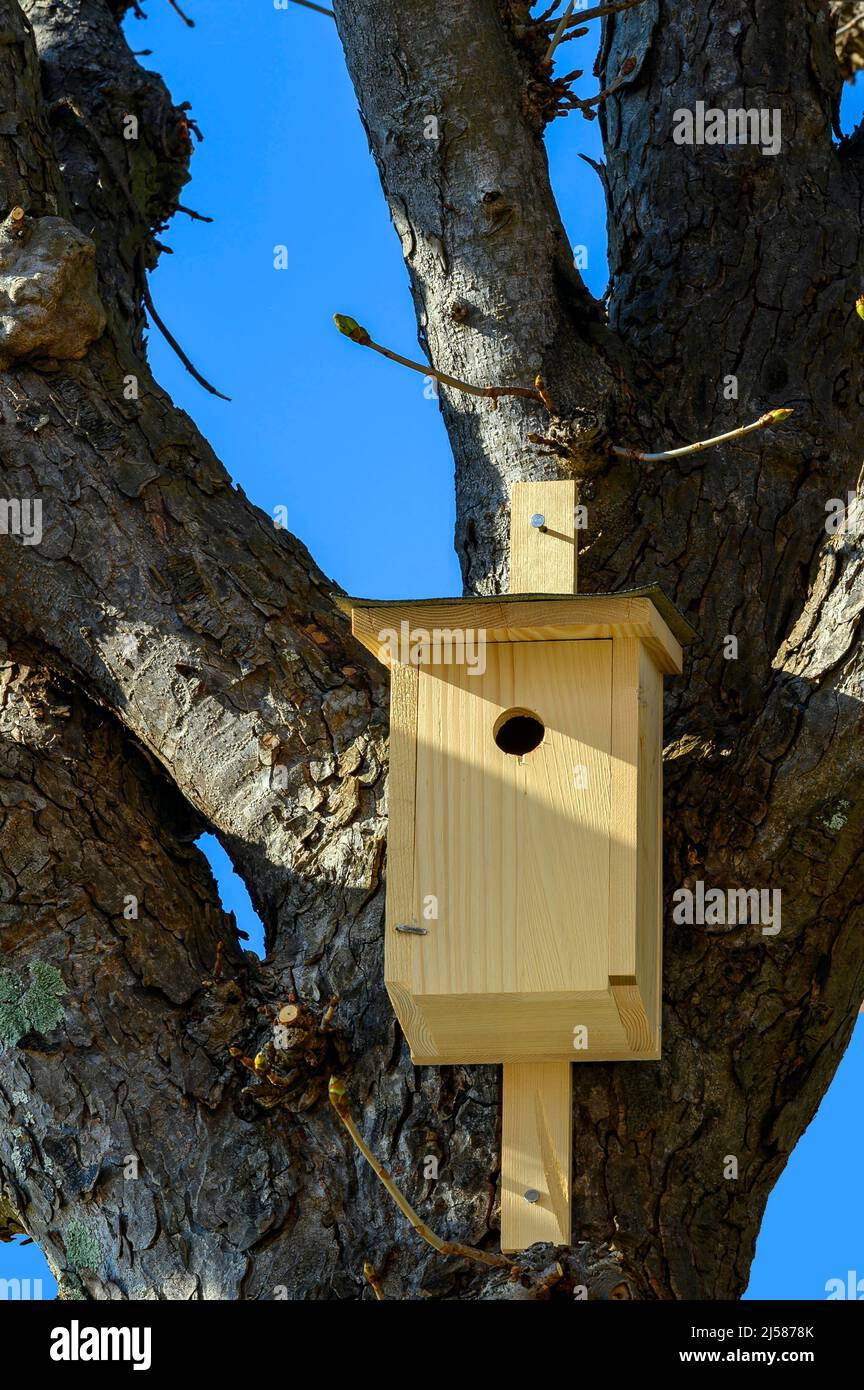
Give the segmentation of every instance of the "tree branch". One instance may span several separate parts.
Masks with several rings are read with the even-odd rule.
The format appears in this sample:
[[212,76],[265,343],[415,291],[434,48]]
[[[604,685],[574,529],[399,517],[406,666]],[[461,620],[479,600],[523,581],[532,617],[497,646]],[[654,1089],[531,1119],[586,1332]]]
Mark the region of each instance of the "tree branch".
[[137,64],[119,25],[106,20],[104,0],[78,0],[62,8],[43,0],[21,0],[42,58],[42,81],[54,139],[46,141],[45,149],[57,148],[74,220],[97,244],[97,262],[111,333],[130,355],[143,354],[144,310],[147,271],[154,269],[159,256],[158,233],[177,208],[182,188],[188,180],[192,148],[188,107],[174,104],[159,76]]
[[[496,66],[501,30],[489,4],[435,24],[410,3],[382,22],[369,3],[336,3],[339,29],[412,281],[421,339],[437,369],[462,382],[529,380],[540,371],[564,420],[588,410],[605,438],[701,437],[722,439],[697,469],[633,469],[622,454],[586,470],[565,443],[560,468],[575,470],[589,519],[580,550],[580,587],[592,592],[660,581],[701,633],[683,682],[669,685],[666,709],[664,1055],[655,1077],[642,1068],[576,1068],[575,1194],[581,1229],[598,1241],[611,1230],[638,1268],[635,1297],[737,1297],[745,1285],[761,1206],[830,1078],[849,1037],[860,980],[861,870],[854,867],[861,801],[861,737],[832,752],[832,704],[851,732],[861,699],[785,679],[765,705],[772,663],[793,624],[824,523],[826,497],[844,495],[863,427],[853,367],[860,357],[847,281],[860,241],[860,187],[845,174],[830,142],[835,69],[825,24],[805,2],[754,9],[741,42],[740,7],[731,0],[678,7],[647,1],[605,32],[601,57],[612,280],[608,333],[586,331],[582,357],[568,350],[580,322],[563,265],[532,216],[549,201],[522,146],[534,68],[515,31],[506,72]],[[502,402],[497,413],[443,392],[442,409],[457,462],[457,543],[468,590],[493,594],[506,588],[507,493],[514,478],[553,476],[525,450],[526,415],[545,416],[539,402]],[[678,64],[676,55],[696,52],[728,78],[730,92],[769,92],[782,117],[783,161],[757,147],[689,148],[672,140],[673,113],[705,99],[704,68]],[[778,887],[790,914],[776,943],[747,928],[671,927],[671,892],[697,878],[716,886]],[[731,411],[753,421],[778,392],[796,409],[796,429],[762,436],[748,451],[723,446]],[[426,80],[423,111],[446,110],[452,142],[423,147],[421,110],[391,76],[386,59],[394,52]],[[766,224],[798,249],[781,277],[749,230]],[[793,768],[821,758],[823,780],[806,776],[793,816],[787,810]],[[855,821],[824,800],[835,757]],[[489,50],[484,90],[464,78],[467,55]],[[487,189],[502,212],[490,228],[481,221]],[[626,1140],[606,1115],[625,1115],[639,1134]],[[741,1160],[737,1182],[723,1179],[723,1155]],[[837,620],[832,616],[825,655],[837,644]],[[738,660],[725,655],[731,635],[741,644]],[[448,65],[463,78],[459,93],[448,83]],[[551,262],[562,268],[553,284],[542,273]],[[682,1247],[680,1230],[705,1232]],[[498,146],[518,154],[507,169]]]

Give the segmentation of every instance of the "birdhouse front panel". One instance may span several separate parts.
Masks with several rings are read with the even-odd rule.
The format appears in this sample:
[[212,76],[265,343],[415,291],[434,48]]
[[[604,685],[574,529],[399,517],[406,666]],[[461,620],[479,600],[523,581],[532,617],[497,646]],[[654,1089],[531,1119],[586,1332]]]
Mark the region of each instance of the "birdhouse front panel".
[[461,666],[421,666],[404,681],[412,691],[407,757],[413,814],[391,819],[390,844],[402,866],[387,935],[385,979],[416,1063],[517,1061],[537,1059],[598,1060],[653,1055],[659,1043],[659,788],[661,675],[636,639],[489,643],[482,675]]
[[419,671],[416,786],[415,885],[418,905],[434,894],[438,916],[413,955],[412,992],[420,996],[510,996],[607,989],[612,642],[582,642],[492,644],[486,650],[486,671],[474,675],[464,666],[428,666]]

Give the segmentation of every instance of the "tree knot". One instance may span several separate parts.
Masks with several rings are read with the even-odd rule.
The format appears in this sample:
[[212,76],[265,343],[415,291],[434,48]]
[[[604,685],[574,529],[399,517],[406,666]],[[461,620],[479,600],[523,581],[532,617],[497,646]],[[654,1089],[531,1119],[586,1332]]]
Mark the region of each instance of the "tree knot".
[[105,330],[106,316],[98,295],[94,243],[65,219],[53,216],[31,217],[16,206],[0,225],[0,367],[7,368],[12,361],[36,356],[63,359],[82,359],[91,343]]
[[552,414],[545,435],[530,433],[528,437],[529,441],[539,446],[544,454],[555,456],[563,461],[570,472],[581,477],[585,477],[602,472],[609,464],[609,436],[605,415],[599,410],[576,407],[566,415]]
[[263,1005],[262,1011],[272,1024],[271,1037],[252,1058],[243,1055],[242,1050],[236,1046],[229,1048],[230,1055],[253,1074],[254,1081],[240,1092],[267,1110],[283,1105],[297,1112],[309,1110],[323,1097],[332,1068],[343,1066],[348,1053],[343,1041],[331,1025],[339,997],[334,995],[320,1017],[293,995],[277,1011]]

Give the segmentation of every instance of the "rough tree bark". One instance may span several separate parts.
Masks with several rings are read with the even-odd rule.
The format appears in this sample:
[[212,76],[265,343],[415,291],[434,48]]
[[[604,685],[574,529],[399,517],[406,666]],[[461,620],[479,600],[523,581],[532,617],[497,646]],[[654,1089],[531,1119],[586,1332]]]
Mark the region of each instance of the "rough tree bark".
[[[382,986],[387,694],[383,677],[353,640],[308,552],[246,501],[195,429],[152,380],[142,342],[144,280],[188,174],[189,118],[131,54],[119,27],[125,0],[0,0],[0,292],[0,448],[4,497],[42,499],[45,537],[35,546],[0,535],[4,659],[0,681],[0,1024],[0,1238],[23,1228],[44,1248],[68,1297],[114,1298],[371,1298],[363,1262],[374,1265],[387,1297],[559,1298],[585,1283],[591,1298],[737,1298],[744,1288],[765,1200],[839,1064],[864,990],[862,830],[863,547],[851,531],[825,537],[825,502],[855,489],[864,400],[859,384],[862,142],[831,140],[842,80],[864,39],[848,5],[816,0],[696,0],[686,7],[652,0],[604,21],[597,75],[618,88],[602,109],[612,277],[607,313],[579,281],[550,186],[542,135],[556,100],[542,61],[548,37],[518,0],[333,0],[339,32],[411,280],[422,343],[438,368],[477,384],[528,384],[541,371],[559,412],[552,428],[567,457],[540,454],[527,435],[550,432],[546,412],[524,399],[489,405],[442,387],[441,406],[456,462],[459,550],[468,592],[506,587],[507,494],[514,479],[576,474],[588,512],[579,586],[607,590],[658,580],[701,634],[683,679],[667,686],[665,885],[769,886],[783,890],[783,931],[666,924],[662,1063],[575,1068],[574,1232],[569,1250],[527,1252],[520,1277],[435,1255],[412,1234],[349,1142],[325,1098],[328,1073],[340,1070],[366,1137],[428,1222],[446,1237],[496,1248],[499,1078],[495,1068],[413,1069]],[[783,153],[673,144],[672,112],[696,103],[781,109]],[[194,839],[205,825],[217,832],[267,926],[267,960],[245,954]],[[640,465],[611,455],[608,442],[661,448],[716,433],[787,403],[797,412],[783,428],[672,464]],[[309,1013],[284,1088],[259,1088],[229,1049],[254,1057],[272,1035],[271,1013],[294,990]],[[330,1032],[315,1025],[333,993],[340,997]],[[739,637],[739,660],[724,660],[725,635]],[[739,378],[739,400],[723,399],[726,376]],[[139,117],[139,139],[123,139],[128,114]],[[423,1178],[427,1155],[440,1162],[438,1181]],[[32,980],[41,1013],[20,1004]],[[728,1154],[738,1158],[738,1181],[723,1177]]]

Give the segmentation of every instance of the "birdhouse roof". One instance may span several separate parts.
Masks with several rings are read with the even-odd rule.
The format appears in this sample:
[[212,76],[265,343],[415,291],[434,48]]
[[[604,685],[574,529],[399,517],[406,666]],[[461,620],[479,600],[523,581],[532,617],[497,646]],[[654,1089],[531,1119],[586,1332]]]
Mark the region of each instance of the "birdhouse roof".
[[682,647],[697,639],[695,631],[657,585],[613,593],[571,594],[521,594],[400,600],[359,598],[333,594],[337,607],[351,619],[353,634],[377,659],[390,666],[391,632],[399,635],[403,621],[422,630],[472,630],[484,632],[486,641],[502,642],[553,641],[632,636],[640,638],[651,651],[659,667],[670,674],[682,671]]

